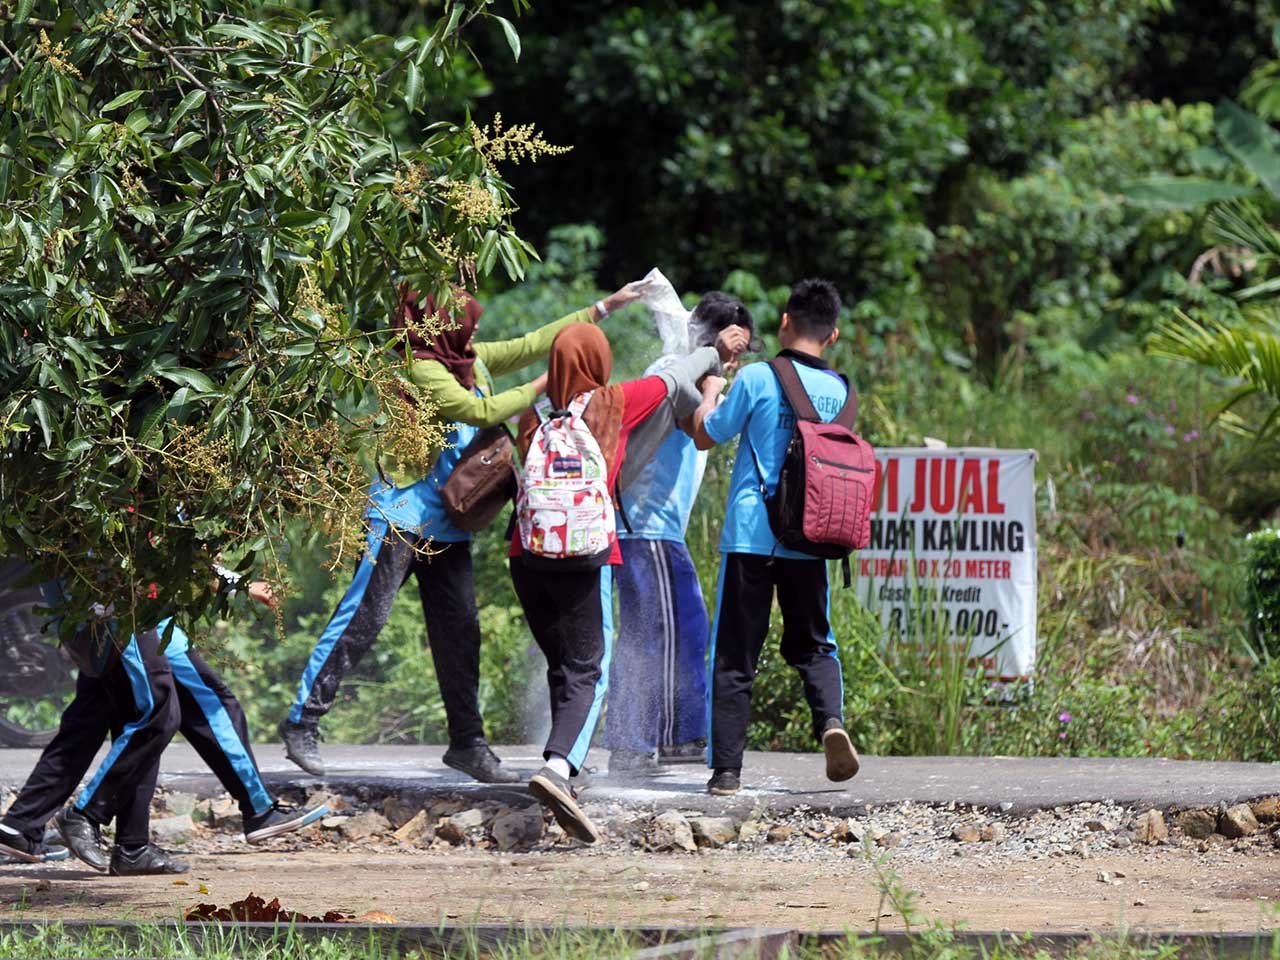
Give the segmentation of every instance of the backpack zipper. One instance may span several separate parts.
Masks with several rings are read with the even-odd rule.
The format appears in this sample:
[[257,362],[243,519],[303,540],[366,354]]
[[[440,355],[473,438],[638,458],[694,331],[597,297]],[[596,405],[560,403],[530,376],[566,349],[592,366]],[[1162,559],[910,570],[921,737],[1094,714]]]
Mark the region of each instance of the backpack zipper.
[[817,455],[810,455],[810,461],[817,464],[828,466],[861,473],[871,473],[874,471],[869,468],[862,468],[839,462],[818,457]]

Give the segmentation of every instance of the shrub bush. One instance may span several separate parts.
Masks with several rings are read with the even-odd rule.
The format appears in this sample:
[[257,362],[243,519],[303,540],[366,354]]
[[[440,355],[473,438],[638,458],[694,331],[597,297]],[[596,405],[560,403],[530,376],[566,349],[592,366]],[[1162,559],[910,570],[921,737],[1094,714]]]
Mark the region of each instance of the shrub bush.
[[1280,530],[1269,528],[1250,534],[1247,539],[1247,592],[1249,632],[1256,650],[1264,653],[1267,658],[1280,657]]

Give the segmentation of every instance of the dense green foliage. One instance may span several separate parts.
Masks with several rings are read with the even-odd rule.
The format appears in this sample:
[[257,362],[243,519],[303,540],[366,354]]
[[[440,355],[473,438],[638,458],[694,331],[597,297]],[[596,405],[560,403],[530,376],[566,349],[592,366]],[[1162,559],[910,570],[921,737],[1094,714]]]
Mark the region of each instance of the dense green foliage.
[[518,277],[529,255],[509,224],[510,195],[497,170],[500,161],[549,152],[529,131],[433,123],[412,139],[396,134],[406,114],[419,115],[431,91],[450,86],[462,29],[489,12],[489,2],[451,3],[413,37],[336,38],[326,21],[285,9],[265,16],[254,3],[175,0],[156,6],[22,1],[0,9],[0,535],[10,550],[25,552],[47,574],[65,577],[74,613],[113,601],[124,628],[177,612],[192,620],[212,603],[209,568],[215,554],[260,571],[286,549],[277,534],[287,517],[304,515],[342,550],[359,549],[362,492],[368,475],[357,454],[385,449],[410,462],[423,462],[440,440],[405,416],[394,365],[386,362],[387,328],[403,281],[431,291],[502,265]]
[[1257,650],[1268,658],[1280,657],[1280,531],[1271,528],[1251,534],[1248,539],[1248,620],[1251,637]]

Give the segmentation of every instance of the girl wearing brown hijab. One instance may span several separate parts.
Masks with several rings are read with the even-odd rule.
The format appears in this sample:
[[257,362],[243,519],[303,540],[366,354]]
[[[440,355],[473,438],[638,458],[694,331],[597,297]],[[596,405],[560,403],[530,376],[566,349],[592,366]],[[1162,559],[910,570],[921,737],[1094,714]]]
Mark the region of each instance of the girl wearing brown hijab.
[[[428,640],[445,709],[450,743],[443,762],[481,782],[512,783],[521,777],[505,768],[487,744],[478,702],[480,636],[468,534],[450,523],[439,492],[478,430],[499,424],[530,406],[546,386],[546,374],[498,394],[493,392],[492,379],[545,359],[558,332],[578,326],[595,330],[594,323],[639,296],[626,287],[600,302],[515,339],[487,342],[475,340],[484,307],[461,291],[451,312],[440,309],[433,299],[405,290],[395,325],[403,337],[397,349],[411,355],[410,380],[433,405],[430,414],[446,429],[446,444],[426,477],[407,475],[393,464],[383,464],[389,480],[375,479],[370,491],[368,544],[352,582],[317,643],[303,673],[292,709],[279,728],[288,757],[309,773],[322,776],[325,768],[317,746],[319,721],[332,706],[343,677],[372,647],[390,612],[395,595],[412,573],[417,579]],[[434,314],[441,327],[433,336],[424,336],[423,322]],[[432,549],[429,555],[420,549],[429,540]]]
[[[512,581],[530,628],[547,661],[552,724],[543,755],[547,764],[530,780],[530,792],[550,808],[565,831],[584,842],[593,843],[602,836],[577,803],[569,778],[582,767],[606,692],[613,633],[611,578],[604,569],[551,569],[543,557],[541,564],[525,563],[518,531],[509,552]],[[607,339],[598,328],[580,324],[557,333],[549,358],[547,392],[554,409],[563,410],[580,394],[594,392],[582,415],[606,461],[608,489],[615,492],[630,448],[650,456],[668,432],[698,405],[698,381],[736,353],[727,343],[701,348],[661,374],[610,386],[612,356]],[[521,418],[517,443],[523,458],[541,427],[537,412],[530,409]],[[621,554],[615,541],[606,565],[621,564]]]

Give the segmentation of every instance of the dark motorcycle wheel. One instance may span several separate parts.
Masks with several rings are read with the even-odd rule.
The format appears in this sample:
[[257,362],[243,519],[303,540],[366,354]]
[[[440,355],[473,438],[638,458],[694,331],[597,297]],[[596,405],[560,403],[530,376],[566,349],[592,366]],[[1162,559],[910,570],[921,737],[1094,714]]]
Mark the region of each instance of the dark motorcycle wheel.
[[[15,748],[41,748],[45,746],[52,740],[56,733],[56,727],[51,729],[30,729],[20,723],[9,720],[7,716],[0,715],[0,745]],[[0,703],[0,711],[7,713],[10,705]]]

